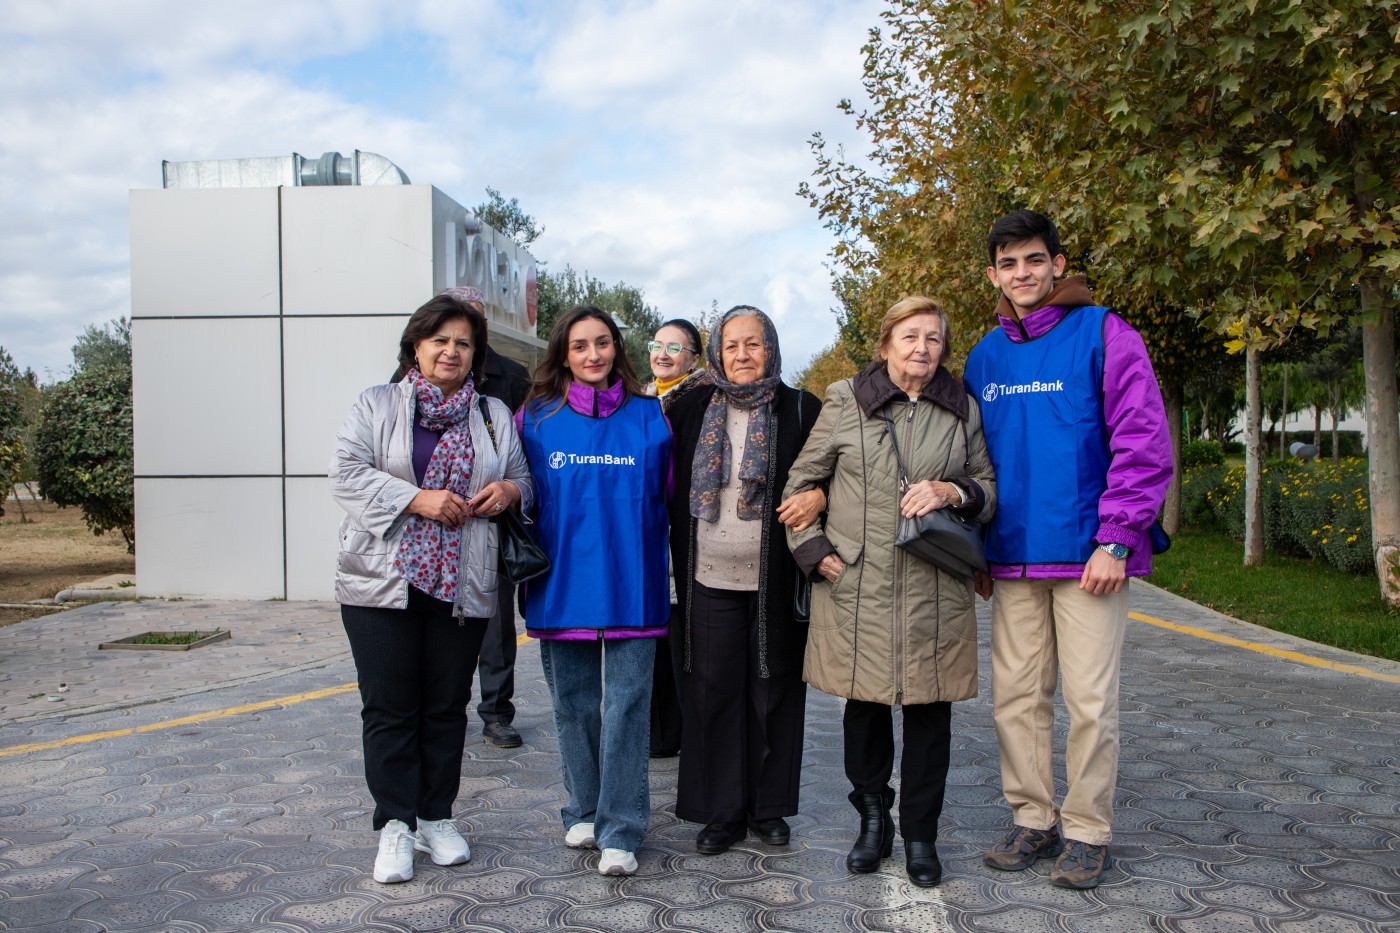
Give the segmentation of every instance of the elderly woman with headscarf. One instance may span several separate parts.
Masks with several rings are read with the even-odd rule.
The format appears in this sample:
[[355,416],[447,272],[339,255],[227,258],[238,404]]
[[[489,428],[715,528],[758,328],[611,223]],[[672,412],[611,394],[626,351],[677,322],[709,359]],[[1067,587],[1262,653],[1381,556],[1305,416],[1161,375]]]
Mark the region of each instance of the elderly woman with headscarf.
[[816,397],[783,384],[777,335],[770,319],[757,308],[741,305],[728,310],[715,325],[705,355],[714,384],[695,388],[667,409],[676,437],[675,493],[671,502],[671,542],[681,619],[671,635],[679,640],[682,663],[677,680],[684,723],[675,814],[705,825],[696,838],[699,853],[721,854],[753,830],[767,845],[786,845],[790,831],[784,818],[797,813],[805,703],[802,664],[807,624],[794,619],[794,588],[799,571],[785,544],[781,520],[823,500],[820,492],[780,505],[778,496],[822,406]]
[[362,391],[337,437],[330,473],[332,495],[343,511],[335,590],[356,667],[362,704],[365,775],[375,806],[372,822],[381,835],[372,877],[381,884],[411,880],[415,849],[427,852],[439,866],[466,863],[471,851],[450,818],[459,787],[472,676],[489,617],[496,611],[498,592],[496,526],[489,520],[509,508],[531,507],[534,488],[523,448],[506,405],[475,393],[488,347],[483,295],[477,289],[453,289],[428,301],[411,315],[399,342],[399,381]]

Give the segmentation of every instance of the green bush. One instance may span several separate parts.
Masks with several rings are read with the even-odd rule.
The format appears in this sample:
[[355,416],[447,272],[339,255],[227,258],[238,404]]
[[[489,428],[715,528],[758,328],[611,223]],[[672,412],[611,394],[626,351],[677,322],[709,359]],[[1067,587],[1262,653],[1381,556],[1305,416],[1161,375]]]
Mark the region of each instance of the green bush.
[[1196,439],[1185,444],[1182,449],[1182,466],[1184,470],[1188,470],[1204,466],[1216,466],[1225,464],[1225,455],[1222,447],[1218,442],[1206,439]]
[[[1339,569],[1359,574],[1373,570],[1366,460],[1350,457],[1337,464],[1326,462],[1305,464],[1294,461],[1269,461],[1262,469],[1265,545],[1270,549],[1326,561]],[[1208,465],[1184,472],[1182,490],[1184,524],[1202,530],[1221,530],[1242,541],[1244,534],[1244,468]]]
[[132,431],[131,370],[116,366],[84,371],[53,387],[47,395],[33,453],[41,495],[60,506],[80,506],[86,523],[97,535],[113,529],[121,531],[130,551],[134,552],[133,442]]

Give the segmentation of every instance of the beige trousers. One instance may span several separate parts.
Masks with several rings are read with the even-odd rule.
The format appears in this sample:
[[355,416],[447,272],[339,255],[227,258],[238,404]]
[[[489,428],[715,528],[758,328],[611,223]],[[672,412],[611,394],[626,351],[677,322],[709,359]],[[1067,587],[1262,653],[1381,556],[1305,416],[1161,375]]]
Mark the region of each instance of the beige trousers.
[[[1064,837],[1095,845],[1106,845],[1110,840],[1119,751],[1119,669],[1128,611],[1128,585],[1118,593],[1095,596],[1078,589],[1078,579],[996,580],[994,590],[992,636],[992,682],[995,724],[999,742],[1003,789],[1017,825],[1046,830],[1061,822]],[[1061,807],[1057,808],[1053,773],[1053,696],[1059,675],[1070,726],[1065,760],[1068,791]]]

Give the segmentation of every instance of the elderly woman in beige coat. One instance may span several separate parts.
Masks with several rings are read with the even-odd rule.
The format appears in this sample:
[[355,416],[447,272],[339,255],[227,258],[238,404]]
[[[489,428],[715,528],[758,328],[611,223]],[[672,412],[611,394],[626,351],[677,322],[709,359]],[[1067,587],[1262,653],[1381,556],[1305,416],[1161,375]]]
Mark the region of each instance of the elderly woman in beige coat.
[[[829,386],[819,419],[789,475],[784,497],[828,485],[828,510],[823,522],[787,529],[797,566],[815,582],[803,676],[815,688],[847,699],[843,721],[846,771],[853,788],[849,798],[861,816],[861,830],[846,862],[852,872],[873,872],[892,851],[893,706],[902,706],[904,752],[901,768],[900,823],[910,881],[923,886],[935,886],[942,877],[935,846],[949,762],[951,702],[976,696],[977,650],[973,584],[893,546],[899,519],[946,507],[978,522],[990,521],[995,507],[995,486],[976,401],[941,363],[948,356],[948,319],[936,301],[912,296],[893,305],[881,324],[878,360],[854,377]],[[899,463],[888,425],[892,425],[911,485],[901,490]]]

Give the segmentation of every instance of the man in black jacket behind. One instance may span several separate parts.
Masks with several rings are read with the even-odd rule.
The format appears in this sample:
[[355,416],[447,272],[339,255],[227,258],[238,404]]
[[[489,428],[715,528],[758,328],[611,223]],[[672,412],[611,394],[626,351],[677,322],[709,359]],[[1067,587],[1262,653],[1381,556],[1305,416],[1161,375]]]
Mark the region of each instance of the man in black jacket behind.
[[[514,690],[514,671],[517,649],[514,586],[501,575],[499,581],[497,611],[489,621],[479,657],[479,699],[477,711],[482,720],[484,740],[500,748],[519,747],[523,742],[513,723],[515,708],[512,701]],[[498,353],[488,345],[484,379],[478,384],[479,392],[507,403],[513,412],[519,408],[527,393],[530,381],[529,373],[523,365]]]

